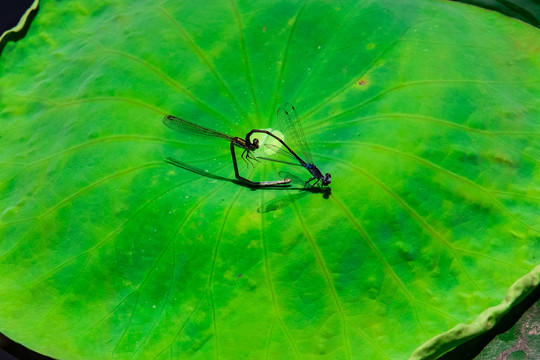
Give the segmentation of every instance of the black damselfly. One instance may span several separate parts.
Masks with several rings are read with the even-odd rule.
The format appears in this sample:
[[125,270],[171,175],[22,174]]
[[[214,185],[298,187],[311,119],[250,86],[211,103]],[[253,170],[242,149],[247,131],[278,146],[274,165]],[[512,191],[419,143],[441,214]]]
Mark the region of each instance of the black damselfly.
[[[303,130],[297,113],[295,109],[290,103],[286,103],[283,107],[279,108],[277,112],[278,123],[282,131],[285,135],[285,139],[296,149],[300,151],[304,157],[305,161],[285,143],[285,141],[267,130],[253,129],[246,136],[246,143],[250,144],[250,136],[254,133],[264,133],[270,135],[282,144],[289,152],[299,163],[302,166],[308,170],[312,176],[305,184],[309,184],[311,181],[316,180],[313,186],[320,181],[324,187],[331,183],[331,174],[327,172],[324,176],[321,171],[314,165],[311,153],[307,144]],[[280,161],[268,158],[258,157],[262,159],[281,162]]]
[[239,137],[233,137],[225,134],[187,121],[172,115],[168,115],[163,118],[163,123],[168,127],[178,132],[183,135],[192,135],[213,138],[220,138],[229,141],[233,164],[236,178],[252,186],[271,186],[288,184],[292,181],[287,178],[275,181],[255,182],[249,180],[243,177],[239,174],[235,151],[235,146],[245,149],[244,150],[240,157],[247,162],[253,159],[256,160],[251,152],[259,148],[259,143],[258,139],[253,139],[253,142],[249,142]]

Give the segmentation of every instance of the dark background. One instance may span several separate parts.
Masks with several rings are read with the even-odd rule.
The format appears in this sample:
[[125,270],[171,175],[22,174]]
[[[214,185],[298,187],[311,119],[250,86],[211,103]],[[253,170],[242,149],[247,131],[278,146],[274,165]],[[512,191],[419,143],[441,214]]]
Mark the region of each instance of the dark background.
[[[517,306],[513,307],[493,329],[459,346],[443,356],[438,360],[461,360],[474,359],[487,344],[498,334],[508,331],[517,321],[527,309],[540,300],[540,285]],[[26,10],[33,2],[32,0],[8,0],[0,5],[0,34],[16,26],[22,16]],[[0,360],[50,360],[50,358],[34,352],[17,343],[12,341],[0,333]],[[13,34],[4,39],[4,44],[0,46],[0,54],[3,47],[7,41],[15,41],[24,35],[29,24],[27,24],[23,30],[18,34]],[[34,17],[30,16],[30,20]]]
[[26,10],[34,2],[31,0],[8,0],[1,3],[0,8],[0,33],[2,33],[9,29],[15,27]]

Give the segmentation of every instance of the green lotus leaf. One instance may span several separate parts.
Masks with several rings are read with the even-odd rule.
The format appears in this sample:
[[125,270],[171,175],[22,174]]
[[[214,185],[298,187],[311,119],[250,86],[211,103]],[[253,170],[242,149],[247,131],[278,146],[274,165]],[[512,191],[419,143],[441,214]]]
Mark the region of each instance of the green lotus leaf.
[[[25,39],[5,46],[0,64],[0,274],[0,331],[39,352],[61,359],[172,359],[185,358],[374,359],[433,358],[490,327],[506,310],[539,283],[540,206],[540,34],[538,29],[500,15],[452,2],[426,1],[214,1],[204,6],[195,1],[44,1]],[[288,101],[296,106],[317,167],[332,174],[331,193],[302,190],[310,174],[301,167],[262,161],[253,169],[238,159],[242,176],[254,180],[277,180],[285,170],[302,180],[285,189],[251,189],[235,181],[228,141],[181,135],[162,125],[166,113],[240,138],[253,128],[279,130],[275,109]],[[177,166],[164,161],[167,156],[177,160]]]

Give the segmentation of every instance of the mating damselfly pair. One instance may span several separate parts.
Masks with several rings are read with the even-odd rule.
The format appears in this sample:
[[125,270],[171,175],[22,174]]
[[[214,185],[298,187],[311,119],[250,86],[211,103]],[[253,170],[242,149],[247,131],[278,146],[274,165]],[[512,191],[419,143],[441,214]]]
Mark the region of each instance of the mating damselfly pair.
[[[292,181],[288,178],[272,181],[254,182],[245,178],[240,175],[236,158],[235,147],[243,149],[241,156],[246,162],[251,162],[251,160],[260,161],[251,153],[260,148],[259,140],[256,138],[251,139],[253,134],[258,133],[269,135],[280,143],[287,150],[280,153],[287,155],[297,161],[298,164],[281,161],[264,157],[258,157],[261,159],[302,166],[309,171],[312,176],[304,185],[307,185],[314,181],[313,186],[320,182],[322,186],[328,186],[331,182],[331,175],[327,172],[324,176],[321,171],[314,165],[311,153],[307,144],[301,123],[295,109],[291,104],[287,103],[277,111],[278,123],[286,139],[303,157],[303,159],[281,138],[267,130],[257,129],[253,129],[245,135],[245,139],[228,135],[190,122],[172,115],[168,115],[163,118],[163,123],[168,127],[178,132],[183,135],[191,135],[214,138],[220,138],[226,140],[230,143],[230,149],[236,178],[242,182],[252,186],[256,186],[263,187],[287,185]],[[166,158],[168,162],[175,164],[177,161],[171,158]]]

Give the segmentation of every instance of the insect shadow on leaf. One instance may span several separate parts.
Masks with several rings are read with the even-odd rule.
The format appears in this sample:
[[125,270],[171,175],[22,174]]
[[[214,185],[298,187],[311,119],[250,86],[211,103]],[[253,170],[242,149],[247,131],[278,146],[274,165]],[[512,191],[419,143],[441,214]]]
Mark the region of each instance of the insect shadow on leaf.
[[205,170],[196,167],[171,157],[166,157],[164,161],[168,163],[183,169],[197,174],[209,178],[222,181],[226,181],[255,190],[256,189],[263,189],[265,188],[277,190],[284,189],[279,183],[273,186],[268,186],[263,187],[256,185],[252,185],[243,181],[237,179],[233,179],[210,173]]
[[258,208],[256,212],[262,213],[266,213],[282,209],[290,205],[296,201],[310,194],[322,194],[324,199],[328,199],[331,194],[331,188],[327,187],[304,187],[305,181],[293,174],[286,172],[282,171],[279,172],[280,176],[286,176],[291,179],[293,183],[302,185],[302,187],[296,188],[291,188],[287,190],[299,190],[292,194],[282,196],[268,201]]

